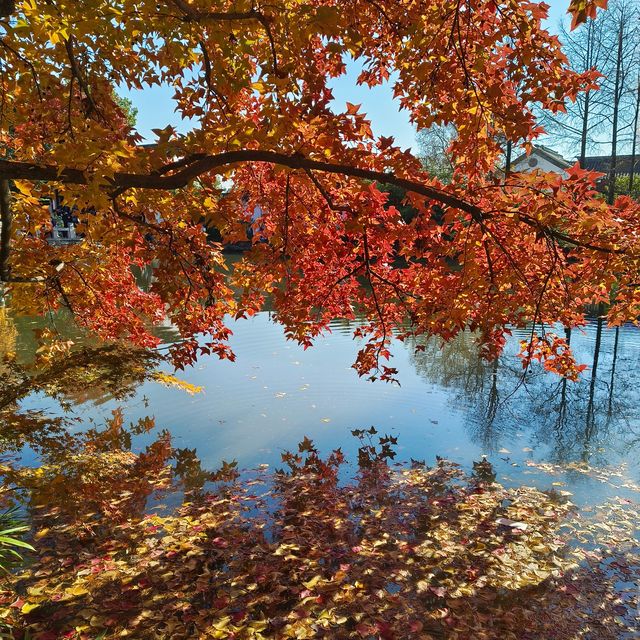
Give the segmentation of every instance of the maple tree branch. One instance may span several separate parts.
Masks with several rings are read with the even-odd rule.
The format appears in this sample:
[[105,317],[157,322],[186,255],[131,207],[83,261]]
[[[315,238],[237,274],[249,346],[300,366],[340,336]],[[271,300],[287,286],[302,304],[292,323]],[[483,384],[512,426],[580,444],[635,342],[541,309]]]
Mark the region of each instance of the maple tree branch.
[[367,4],[369,4],[375,8],[383,17],[387,23],[390,28],[398,38],[402,38],[402,35],[398,27],[402,23],[397,23],[393,21],[380,3],[375,0],[365,0]]
[[287,73],[279,68],[277,54],[275,44],[275,40],[269,23],[269,19],[263,14],[257,11],[257,19],[263,27],[267,35],[270,47],[272,57],[274,73],[278,78],[282,79],[286,77]]
[[524,283],[527,288],[532,292],[532,288],[524,272],[520,268],[515,260],[504,245],[500,238],[481,220],[480,226],[483,233],[488,235],[494,242],[505,256]]
[[[106,179],[115,189],[114,195],[119,195],[128,189],[173,190],[183,188],[200,175],[237,163],[248,162],[264,162],[294,169],[311,170],[391,184],[468,213],[475,219],[479,221],[485,217],[481,208],[443,190],[399,177],[392,173],[360,168],[349,165],[337,164],[311,159],[299,154],[289,155],[273,151],[245,149],[212,155],[195,154],[169,164],[151,173],[141,174],[118,172]],[[90,178],[83,170],[26,162],[0,160],[0,178],[52,181],[70,184],[88,184]],[[180,171],[167,175],[169,171],[181,167]]]
[[489,292],[496,287],[496,283],[495,274],[494,270],[493,263],[487,242],[483,238],[483,246],[487,260],[488,269],[490,277],[490,285]]
[[173,171],[183,168],[207,157],[207,154],[201,153],[194,153],[186,156],[178,160],[166,164],[158,169],[151,172],[152,175],[164,175]]
[[84,171],[79,169],[61,168],[50,165],[40,165],[36,163],[9,161],[7,160],[0,160],[0,179],[21,179],[47,181],[55,181],[68,184],[88,184],[88,179]]
[[289,229],[290,191],[291,191],[290,186],[291,175],[289,173],[286,180],[284,220],[283,241],[283,245],[281,254],[283,260],[287,266],[287,273],[289,276],[290,270],[287,261],[288,255]]
[[11,188],[8,179],[2,179],[0,182],[0,283],[36,283],[45,282],[47,278],[40,276],[31,277],[17,276],[12,276],[10,263],[11,247],[13,227],[13,216],[11,208]]
[[14,5],[16,4],[15,0],[0,0],[0,17],[8,17],[12,15],[15,11],[16,6]]
[[2,39],[0,39],[0,45],[5,49],[14,55],[19,60],[28,67],[33,79],[40,101],[44,100],[41,87],[38,76],[33,63],[21,54],[15,49],[9,45]]
[[332,211],[349,213],[353,214],[353,209],[347,205],[336,205],[333,201],[331,196],[324,187],[318,179],[313,175],[312,171],[306,169],[305,171],[308,176],[323,197],[329,207]]
[[11,189],[9,180],[1,178],[0,183],[0,283],[33,283],[44,282],[46,278],[39,276],[34,277],[12,276],[11,271],[10,259],[13,228],[13,215],[11,207]]
[[[118,172],[105,179],[113,188],[112,196],[120,195],[129,189],[174,190],[183,188],[200,175],[238,163],[251,162],[263,162],[305,171],[317,187],[321,184],[309,173],[314,171],[357,178],[393,185],[469,214],[475,222],[482,224],[491,216],[480,207],[449,192],[386,172],[312,159],[300,154],[291,155],[269,150],[244,149],[211,155],[202,153],[191,154],[161,167],[147,174]],[[60,182],[70,184],[88,184],[90,178],[84,170],[18,161],[0,160],[0,179],[21,179]],[[549,227],[542,225],[533,218],[520,214],[521,221],[558,240],[598,252],[624,254],[625,250],[605,247],[581,241]],[[321,192],[326,196],[326,190],[318,188]]]
[[70,80],[68,96],[67,103],[67,127],[70,134],[72,140],[75,140],[75,136],[73,128],[72,110],[73,100],[73,92],[75,77],[72,72]]
[[370,270],[371,274],[377,278],[377,279],[391,287],[398,297],[398,301],[404,308],[407,313],[407,316],[413,327],[415,324],[415,317],[406,301],[409,296],[417,300],[423,300],[422,296],[418,294],[404,292],[400,286],[371,269]]
[[324,296],[318,308],[316,315],[317,320],[319,321],[321,317],[321,310],[323,309],[333,293],[338,286],[350,278],[356,275],[361,269],[365,267],[364,261],[351,269],[345,274],[334,281]]
[[233,21],[254,20],[258,19],[259,12],[254,9],[242,12],[236,11],[225,12],[203,11],[196,9],[184,0],[171,0],[173,3],[182,13],[181,19],[186,22],[194,22],[206,20],[217,21]]
[[200,22],[209,21],[218,22],[249,21],[253,20],[259,22],[264,29],[268,39],[273,62],[274,72],[277,77],[282,78],[287,75],[279,68],[274,36],[270,24],[270,19],[262,12],[254,8],[248,11],[241,12],[239,11],[221,12],[203,11],[196,9],[191,6],[184,0],[172,0],[173,4],[182,12],[181,20],[185,22]]
[[72,76],[76,78],[81,88],[84,92],[89,103],[89,107],[86,111],[87,116],[94,112],[100,115],[100,111],[97,106],[94,100],[88,83],[78,64],[74,50],[74,42],[75,38],[72,34],[70,37],[64,40],[65,49],[69,60]]
[[207,50],[205,42],[201,40],[199,46],[203,56],[204,66],[205,83],[207,88],[207,96],[213,95],[220,108],[221,112],[226,116],[226,112],[228,108],[228,105],[225,99],[217,90],[212,80],[213,71],[209,54]]
[[538,229],[540,232],[548,237],[576,246],[600,252],[624,255],[629,252],[623,249],[618,249],[596,245],[591,243],[578,240],[557,230],[542,224],[530,216],[525,214],[519,213],[520,218],[528,225]]
[[74,309],[68,296],[59,278],[52,278],[52,283],[54,287],[59,293],[62,299],[64,305],[72,315],[76,315]]
[[388,334],[388,330],[372,277],[371,260],[366,227],[363,233],[363,240],[364,262],[365,269],[367,280],[370,286],[378,320],[382,328],[382,339],[377,347],[375,356],[376,364],[376,369],[380,371],[380,360],[381,354],[387,340]]
[[117,196],[113,196],[111,200],[114,213],[119,217],[130,221],[137,225],[141,225],[166,236],[169,232],[168,230],[156,224],[148,222],[143,214],[136,216],[129,214],[122,210],[117,200]]

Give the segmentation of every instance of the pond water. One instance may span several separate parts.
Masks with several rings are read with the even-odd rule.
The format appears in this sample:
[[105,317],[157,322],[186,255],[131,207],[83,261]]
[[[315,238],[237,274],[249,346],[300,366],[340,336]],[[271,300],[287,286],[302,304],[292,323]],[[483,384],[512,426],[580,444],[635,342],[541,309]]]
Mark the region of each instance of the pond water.
[[[430,465],[439,455],[468,467],[484,455],[495,465],[500,482],[532,484],[543,488],[560,487],[573,493],[577,502],[588,502],[624,492],[624,483],[640,484],[640,415],[636,409],[640,395],[640,331],[633,325],[611,330],[594,320],[571,335],[571,344],[578,361],[589,366],[578,383],[567,382],[535,366],[525,376],[516,354],[519,340],[528,334],[515,331],[499,361],[489,364],[478,359],[472,336],[466,334],[444,347],[432,340],[423,352],[415,353],[411,344],[394,343],[392,364],[399,370],[400,386],[359,378],[352,366],[358,347],[349,324],[336,321],[329,332],[307,351],[285,340],[282,330],[266,311],[251,319],[234,323],[231,344],[238,359],[234,363],[207,356],[178,377],[203,388],[195,396],[150,380],[139,385],[132,396],[119,403],[99,390],[69,389],[66,409],[86,423],[104,423],[116,408],[122,406],[127,423],[152,414],[157,422],[155,431],[134,437],[132,449],[141,450],[163,429],[170,431],[174,448],[194,452],[204,469],[214,470],[224,461],[237,460],[241,469],[265,464],[278,468],[283,450],[293,450],[306,435],[325,453],[339,446],[353,463],[359,444],[350,431],[371,426],[398,438],[396,461],[424,460]],[[44,410],[56,416],[63,412],[60,403],[38,392],[21,400],[21,410]],[[592,466],[623,465],[616,485],[580,470],[583,462]],[[18,324],[17,350],[26,359],[33,348],[29,323]],[[554,474],[543,473],[536,464],[543,462],[564,466]],[[35,452],[24,450],[23,462],[37,464]],[[172,332],[167,329],[165,339],[172,340]]]

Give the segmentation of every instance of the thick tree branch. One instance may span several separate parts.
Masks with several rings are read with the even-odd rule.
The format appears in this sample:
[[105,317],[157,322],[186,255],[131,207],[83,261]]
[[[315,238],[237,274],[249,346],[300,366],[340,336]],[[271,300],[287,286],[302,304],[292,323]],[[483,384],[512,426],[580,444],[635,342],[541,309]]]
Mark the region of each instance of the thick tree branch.
[[205,42],[201,40],[199,44],[203,57],[205,82],[207,89],[207,95],[213,95],[217,102],[222,113],[225,113],[228,107],[225,98],[219,93],[214,85],[212,78],[213,74],[211,62]]
[[[311,159],[301,155],[289,155],[273,151],[253,150],[239,150],[212,155],[195,154],[184,159],[171,163],[149,174],[117,173],[107,179],[118,195],[131,188],[158,190],[171,190],[183,188],[200,175],[237,163],[248,162],[263,162],[298,169],[341,175],[392,184],[401,188],[466,212],[479,221],[485,217],[481,208],[443,190],[399,177],[392,173],[360,168],[342,164],[335,164]],[[89,178],[85,171],[48,165],[0,160],[0,179],[5,178],[52,181],[70,184],[88,184]],[[181,168],[170,175],[164,175],[169,169]]]
[[67,184],[88,184],[88,179],[84,171],[77,169],[71,169],[61,168],[51,165],[40,165],[36,163],[0,160],[0,180],[7,179],[23,179],[49,182],[54,181]]
[[[409,192],[416,193],[441,204],[468,213],[477,224],[483,224],[493,216],[480,207],[444,190],[411,180],[399,177],[392,173],[361,168],[345,164],[335,164],[306,157],[300,154],[288,155],[276,151],[244,149],[211,155],[197,153],[169,163],[147,174],[120,172],[105,178],[112,190],[111,197],[116,197],[129,189],[174,190],[183,188],[199,176],[234,164],[248,162],[263,162],[308,172],[314,171],[363,179],[397,186]],[[0,160],[0,179],[20,179],[48,181],[72,184],[88,184],[90,177],[83,170],[24,162]],[[521,215],[521,221],[550,237],[566,243],[596,251],[614,254],[626,254],[624,249],[605,247],[580,241],[549,227],[541,226],[539,222]]]

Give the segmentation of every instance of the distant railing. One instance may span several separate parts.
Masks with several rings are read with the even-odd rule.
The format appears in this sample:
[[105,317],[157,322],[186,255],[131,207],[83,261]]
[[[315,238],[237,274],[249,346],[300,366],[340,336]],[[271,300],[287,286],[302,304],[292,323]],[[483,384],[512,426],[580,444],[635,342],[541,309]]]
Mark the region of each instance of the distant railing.
[[51,239],[53,243],[59,242],[63,243],[68,242],[78,241],[79,239],[76,233],[75,229],[75,225],[70,222],[68,226],[53,226],[51,232]]

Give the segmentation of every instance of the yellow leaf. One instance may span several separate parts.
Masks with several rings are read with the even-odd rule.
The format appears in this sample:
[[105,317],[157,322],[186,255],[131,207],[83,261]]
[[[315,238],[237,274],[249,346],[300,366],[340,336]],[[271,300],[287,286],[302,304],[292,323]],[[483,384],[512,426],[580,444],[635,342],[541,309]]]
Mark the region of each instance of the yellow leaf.
[[47,535],[50,530],[49,528],[43,528],[34,534],[34,538],[35,540],[39,540],[42,538]]
[[307,589],[311,589],[322,579],[322,575],[317,575],[308,581],[304,582],[303,583],[303,584]]
[[28,602],[23,605],[21,609],[21,613],[25,614],[29,614],[32,611],[39,607],[40,605],[36,603],[28,603]]
[[212,627],[217,630],[219,631],[225,629],[230,621],[231,620],[230,616],[225,616],[218,621],[214,623],[213,623]]

